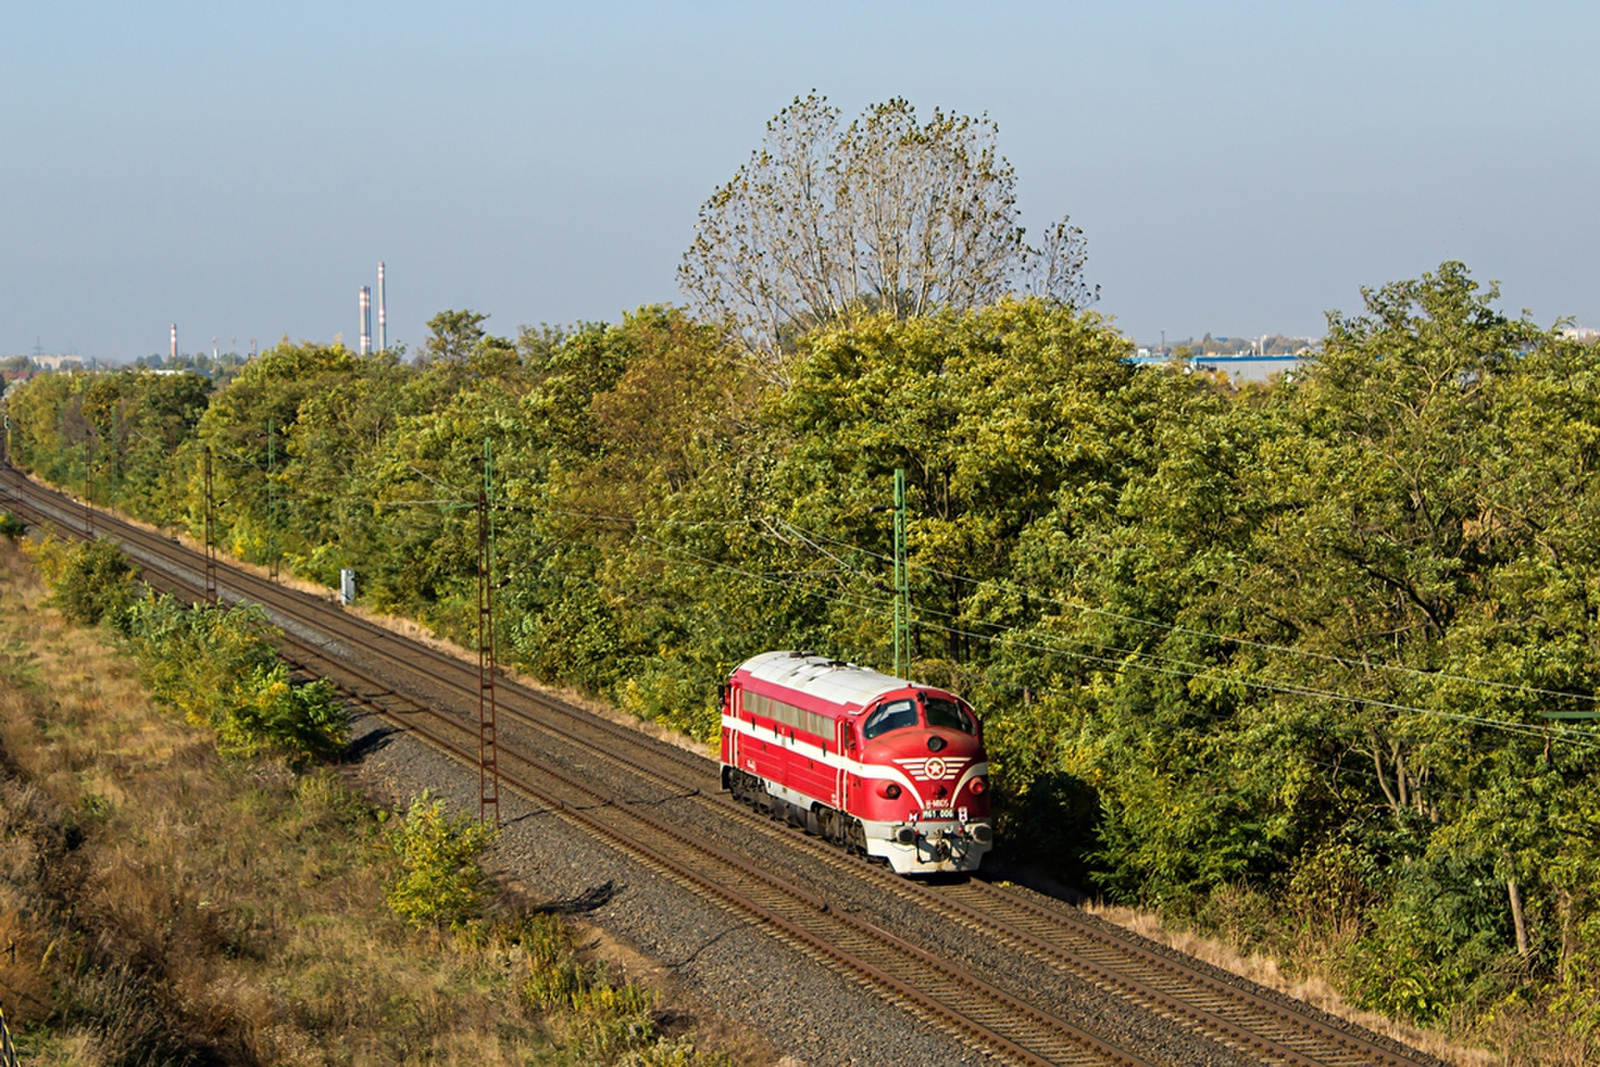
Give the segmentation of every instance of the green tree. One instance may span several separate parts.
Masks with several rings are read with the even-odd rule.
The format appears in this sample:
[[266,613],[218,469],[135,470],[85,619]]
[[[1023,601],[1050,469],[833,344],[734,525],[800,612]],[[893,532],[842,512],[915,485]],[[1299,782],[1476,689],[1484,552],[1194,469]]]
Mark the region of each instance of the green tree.
[[35,376],[8,399],[6,405],[10,425],[9,442],[11,460],[19,467],[57,485],[81,486],[88,457],[87,443],[93,430],[82,414],[83,395],[92,380],[88,374],[56,373]]
[[194,429],[209,402],[210,380],[197,374],[153,374],[138,369],[94,376],[84,395],[83,418],[92,426],[95,443],[97,502],[116,506],[162,526],[176,521],[183,511],[187,477],[179,466],[178,453],[193,435]]
[[1247,545],[1233,574],[1239,626],[1203,628],[1240,639],[1224,660],[1202,657],[1248,707],[1267,713],[1288,780],[1319,802],[1320,823],[1299,817],[1294,848],[1356,826],[1380,870],[1372,950],[1407,973],[1406,1010],[1425,1018],[1464,996],[1487,995],[1477,976],[1527,966],[1545,953],[1562,954],[1556,932],[1577,905],[1570,886],[1547,872],[1588,868],[1595,841],[1572,835],[1568,812],[1590,809],[1594,762],[1586,736],[1544,719],[1545,711],[1591,710],[1600,670],[1589,585],[1597,560],[1586,536],[1596,505],[1595,363],[1580,347],[1494,310],[1495,289],[1477,286],[1460,264],[1448,263],[1432,274],[1365,292],[1365,313],[1332,316],[1323,354],[1303,375],[1272,393],[1264,410],[1277,421],[1249,487],[1260,507],[1260,534]]
[[1101,442],[1114,428],[1100,423],[1133,377],[1126,343],[1094,316],[1031,298],[963,314],[953,311],[902,322],[885,313],[866,315],[810,335],[799,345],[788,388],[767,393],[768,446],[774,454],[766,490],[774,516],[789,524],[778,532],[796,557],[790,567],[812,575],[811,592],[827,608],[795,607],[815,623],[827,618],[835,632],[804,635],[839,654],[880,662],[888,628],[865,604],[881,601],[891,524],[885,506],[896,467],[907,470],[911,515],[908,531],[917,659],[949,669],[988,659],[988,645],[971,634],[1002,621],[1009,596],[988,584],[1009,574],[1018,540],[1031,525],[1049,513],[1063,487],[1109,477],[1118,460]]
[[427,323],[430,333],[422,348],[424,361],[462,362],[467,359],[488,336],[482,325],[488,319],[489,315],[468,311],[447,310],[434,315]]
[[[297,433],[303,407],[328,399],[366,367],[393,359],[389,355],[363,359],[340,345],[283,344],[267,350],[246,364],[225,390],[218,392],[201,418],[181,460],[188,478],[188,520],[191,532],[198,534],[203,526],[203,452],[211,451],[214,501],[226,502],[217,510],[219,541],[226,549],[253,561],[264,562],[276,535],[288,552],[338,541],[339,528],[334,516],[327,515],[326,500],[315,495],[324,486],[315,480],[300,494],[285,462]],[[337,457],[327,456],[325,462],[338,462]],[[267,514],[274,503],[278,514]]]

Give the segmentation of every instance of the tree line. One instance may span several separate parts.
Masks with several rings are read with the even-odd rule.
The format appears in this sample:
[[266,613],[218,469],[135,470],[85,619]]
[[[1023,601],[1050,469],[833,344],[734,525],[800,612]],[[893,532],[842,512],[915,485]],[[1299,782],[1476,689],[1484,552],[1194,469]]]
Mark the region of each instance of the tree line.
[[1006,847],[1109,897],[1198,913],[1225,894],[1253,893],[1366,1004],[1423,1021],[1535,1002],[1573,1028],[1600,1022],[1600,724],[1592,719],[1600,670],[1595,512],[1600,502],[1600,351],[1493,310],[1494,293],[1452,262],[1429,275],[1367,291],[1361,314],[1332,314],[1322,352],[1290,380],[1237,390],[1181,367],[1134,367],[1129,343],[1098,315],[1032,297],[905,318],[864,308],[794,339],[779,375],[676,307],[645,307],[618,322],[494,337],[474,312],[441,313],[419,360],[286,342],[250,361],[220,390],[196,375],[58,374],[33,379],[9,404],[11,457],[20,467],[156,524],[200,535],[207,450],[223,549],[328,584],[354,566],[365,602],[469,643],[476,622],[478,494],[486,439],[493,447],[498,642],[517,667],[709,739],[716,733],[715,684],[740,659],[771,648],[800,647],[879,667],[890,662],[892,472],[907,471],[915,676],[965,693],[984,715]]

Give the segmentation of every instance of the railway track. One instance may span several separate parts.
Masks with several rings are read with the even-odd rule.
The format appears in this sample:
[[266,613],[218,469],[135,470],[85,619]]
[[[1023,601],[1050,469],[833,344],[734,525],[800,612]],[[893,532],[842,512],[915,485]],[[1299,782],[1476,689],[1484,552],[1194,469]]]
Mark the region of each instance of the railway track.
[[[1069,907],[1052,907],[980,879],[951,884],[908,881],[750,812],[715,791],[713,762],[514,683],[500,682],[500,775],[504,785],[609,842],[718,907],[750,917],[815,960],[920,1015],[992,1057],[1022,1063],[1143,1063],[1138,1055],[1041,1007],[1030,984],[968,974],[924,946],[913,944],[728,850],[716,848],[651,810],[662,797],[775,840],[845,877],[866,882],[869,892],[908,903],[1026,958],[1037,971],[1073,978],[1258,1062],[1290,1064],[1410,1064],[1433,1062],[1388,1041],[1178,957],[1131,934],[1118,934]],[[243,570],[218,566],[221,598],[259,603],[285,632],[285,655],[313,673],[326,676],[415,735],[470,765],[477,764],[477,667],[427,645],[412,642],[314,597],[298,594]],[[93,532],[120,539],[135,560],[181,594],[196,596],[204,587],[199,556],[169,539],[100,513],[93,518]],[[89,530],[82,505],[35,486],[8,467],[0,468],[0,508],[10,493],[19,511],[80,537]],[[603,789],[542,754],[555,742],[616,767],[627,788]]]

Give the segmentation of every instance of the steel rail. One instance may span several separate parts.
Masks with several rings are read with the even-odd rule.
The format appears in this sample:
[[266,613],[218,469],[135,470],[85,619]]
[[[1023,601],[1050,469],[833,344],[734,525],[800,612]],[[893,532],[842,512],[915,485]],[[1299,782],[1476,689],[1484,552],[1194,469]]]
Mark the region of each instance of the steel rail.
[[[837,909],[810,891],[783,881],[744,857],[708,843],[641,806],[641,801],[619,798],[565,773],[558,766],[509,747],[502,750],[502,780],[511,790],[679,882],[725,910],[752,915],[831,969],[888,992],[894,999],[973,1044],[1027,1064],[1102,1063],[1137,1065],[1146,1061],[998,989],[863,919]],[[424,723],[404,720],[404,729],[463,762],[472,764],[471,732],[459,720],[424,707]],[[425,723],[440,723],[462,739],[457,741]],[[382,702],[351,692],[369,706],[382,709]],[[535,782],[531,774],[560,785],[560,791]]]
[[[1050,909],[978,880],[962,886],[932,886],[897,878],[796,833],[784,831],[775,834],[832,866],[874,880],[888,892],[988,930],[995,939],[1055,968],[1076,975],[1145,1008],[1175,1019],[1198,1033],[1285,1064],[1414,1064],[1423,1062],[1319,1017],[1295,1012],[1281,1003],[1182,962],[1132,935],[1120,936],[1069,912]],[[676,762],[690,780],[672,779],[606,745],[598,754],[676,791],[703,782],[708,761],[515,684],[507,687],[520,699],[580,727],[576,732],[514,708],[511,714],[526,726],[553,733],[577,745],[592,747],[595,732]],[[347,632],[353,627],[369,632],[377,640],[359,642],[365,650],[416,676],[470,696],[468,685],[419,668],[413,660],[379,646],[400,643],[453,673],[465,675],[465,666],[453,657],[428,646],[404,641],[392,632],[301,595],[293,602],[325,614]],[[696,799],[772,835],[770,822],[719,796],[702,794]],[[229,567],[230,584],[262,587],[281,596],[283,587]],[[160,546],[182,570],[187,551],[163,541]],[[377,688],[395,691],[386,678]],[[315,655],[332,664],[337,661],[318,651]],[[138,527],[130,531],[160,541]]]
[[1300,1011],[1282,1001],[1212,974],[1163,949],[1087,919],[1078,911],[1061,911],[984,881],[928,888],[948,906],[985,918],[1028,948],[1109,972],[1108,982],[1129,982],[1139,989],[1155,991],[1163,1003],[1175,998],[1199,1011],[1217,1015],[1229,1029],[1223,1032],[1254,1047],[1257,1038],[1286,1050],[1286,1062],[1316,1063],[1340,1067],[1375,1064],[1384,1067],[1409,1067],[1438,1061],[1396,1048],[1396,1044]]
[[[645,810],[565,774],[555,766],[509,750],[504,755],[562,786],[561,792],[537,784],[521,773],[502,774],[509,787],[674,879],[727,910],[750,915],[832,969],[873,988],[978,1047],[1024,1064],[1114,1064],[1142,1067],[1147,1061],[1020,999],[857,917],[832,908],[824,899],[781,880],[745,858],[709,844]],[[414,720],[399,719],[404,729],[469,765],[476,763],[470,748]],[[285,644],[384,689],[381,678],[336,659],[303,638],[286,631]],[[464,737],[471,732],[462,720],[399,694],[392,694],[424,712],[425,717]],[[350,696],[396,720],[397,715],[374,695],[361,693],[340,682]],[[175,586],[196,590],[198,586],[168,573]],[[140,541],[155,537],[134,527]],[[278,610],[293,597],[279,596]],[[91,532],[67,528],[81,537]]]

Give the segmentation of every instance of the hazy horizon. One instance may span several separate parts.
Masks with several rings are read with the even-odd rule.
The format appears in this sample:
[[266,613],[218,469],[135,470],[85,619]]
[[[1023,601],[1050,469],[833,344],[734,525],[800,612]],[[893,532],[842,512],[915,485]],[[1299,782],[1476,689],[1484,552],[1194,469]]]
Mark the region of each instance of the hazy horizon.
[[390,341],[418,346],[428,318],[447,308],[483,311],[493,332],[616,318],[641,304],[682,301],[673,275],[703,202],[750,155],[772,113],[814,87],[852,117],[870,102],[903,95],[926,117],[936,108],[995,119],[1032,233],[1069,214],[1089,239],[1088,278],[1103,290],[1097,309],[1142,345],[1202,336],[1323,335],[1327,310],[1359,311],[1361,290],[1463,260],[1480,283],[1500,280],[1507,312],[1600,326],[1599,244],[1600,8],[1563,2],[1512,10],[1486,4],[1000,6],[980,17],[952,3],[760,7],[469,3],[331,8],[296,1],[264,8],[187,4],[5,5],[10,59],[1,75],[0,354],[62,353],[120,362],[166,352],[172,322],[185,352],[246,351],[288,339],[356,344],[358,292],[386,262]]

